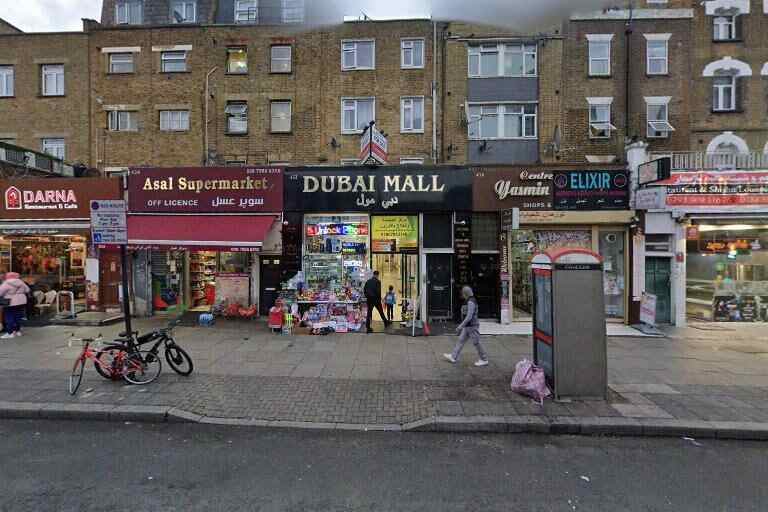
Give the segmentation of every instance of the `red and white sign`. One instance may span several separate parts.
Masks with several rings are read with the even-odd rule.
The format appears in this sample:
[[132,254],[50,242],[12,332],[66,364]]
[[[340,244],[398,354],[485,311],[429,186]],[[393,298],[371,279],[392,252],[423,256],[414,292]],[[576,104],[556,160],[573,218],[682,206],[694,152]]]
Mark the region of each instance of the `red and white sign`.
[[359,159],[362,164],[373,163],[386,164],[388,155],[388,143],[387,138],[375,128],[371,127],[366,131],[361,138]]
[[643,293],[641,301],[640,312],[640,322],[650,325],[655,325],[656,319],[657,296],[652,294]]
[[11,186],[5,190],[5,207],[9,210],[24,210],[69,209],[74,209],[78,208],[76,195],[74,189],[44,190],[26,190],[22,192],[16,186]]
[[768,205],[768,172],[697,172],[676,174],[658,184],[666,186],[666,205],[671,206],[763,206]]

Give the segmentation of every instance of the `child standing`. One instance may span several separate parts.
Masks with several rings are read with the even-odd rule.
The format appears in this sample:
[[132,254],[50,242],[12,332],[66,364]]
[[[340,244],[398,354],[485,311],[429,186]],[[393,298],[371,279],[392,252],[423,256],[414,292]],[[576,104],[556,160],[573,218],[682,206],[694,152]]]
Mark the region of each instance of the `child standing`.
[[393,314],[394,306],[396,303],[396,296],[394,292],[393,286],[389,286],[388,291],[385,297],[385,301],[386,311],[387,318],[390,322],[393,321]]

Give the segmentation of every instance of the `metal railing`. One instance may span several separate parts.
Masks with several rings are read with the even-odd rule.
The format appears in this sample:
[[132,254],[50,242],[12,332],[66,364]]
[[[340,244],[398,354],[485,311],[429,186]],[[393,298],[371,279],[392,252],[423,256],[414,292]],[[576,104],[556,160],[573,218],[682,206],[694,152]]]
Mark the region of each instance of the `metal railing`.
[[29,169],[62,176],[74,176],[74,171],[72,166],[67,164],[62,160],[43,153],[30,150],[4,142],[0,142],[0,162],[6,162],[20,169]]
[[757,152],[741,153],[716,153],[694,152],[673,152],[669,153],[652,153],[651,159],[655,159],[665,157],[671,157],[671,166],[673,171],[729,170],[747,170],[768,169],[768,153]]

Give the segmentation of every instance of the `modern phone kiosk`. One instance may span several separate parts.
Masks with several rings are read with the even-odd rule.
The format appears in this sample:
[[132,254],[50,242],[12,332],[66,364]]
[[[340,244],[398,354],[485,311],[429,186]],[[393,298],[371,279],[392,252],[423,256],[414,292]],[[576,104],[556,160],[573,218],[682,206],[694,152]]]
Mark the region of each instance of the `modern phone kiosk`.
[[552,388],[555,398],[605,399],[607,384],[606,332],[603,283],[602,258],[597,254],[585,249],[559,249],[537,254],[532,261],[534,306],[533,346],[534,362],[545,370],[548,385]]

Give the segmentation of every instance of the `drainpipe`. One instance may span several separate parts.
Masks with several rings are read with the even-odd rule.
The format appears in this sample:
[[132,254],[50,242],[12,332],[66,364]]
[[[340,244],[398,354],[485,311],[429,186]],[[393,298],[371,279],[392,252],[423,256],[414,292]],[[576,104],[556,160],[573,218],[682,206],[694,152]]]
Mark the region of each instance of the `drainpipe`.
[[218,69],[218,66],[214,66],[207,74],[205,79],[204,116],[204,147],[203,164],[207,166],[209,163],[209,140],[208,135],[209,113],[210,83],[210,78],[214,72]]
[[432,164],[438,164],[437,133],[437,98],[438,90],[437,51],[437,23],[433,18],[433,49],[432,62],[433,70],[432,93]]
[[625,70],[625,84],[626,88],[625,93],[625,138],[630,138],[630,133],[631,98],[631,37],[633,33],[632,22],[633,24],[633,1],[630,0],[629,5],[629,14],[625,30],[626,55]]

